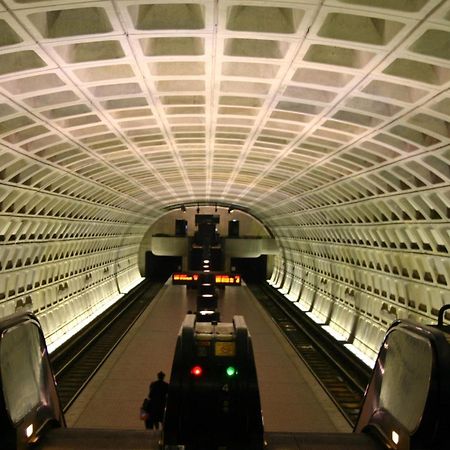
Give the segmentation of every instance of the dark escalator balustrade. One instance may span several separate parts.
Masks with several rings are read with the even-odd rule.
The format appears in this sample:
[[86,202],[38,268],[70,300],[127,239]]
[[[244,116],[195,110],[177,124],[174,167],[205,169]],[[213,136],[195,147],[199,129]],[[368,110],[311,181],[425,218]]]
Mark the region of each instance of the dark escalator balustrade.
[[[295,433],[289,443],[293,449],[302,450],[450,450],[448,434],[450,427],[450,327],[443,324],[444,311],[450,309],[449,305],[442,309],[437,326],[429,326],[407,321],[395,321],[387,332],[379,353],[363,402],[360,414],[353,433]],[[277,441],[277,436],[268,434],[267,439],[269,443],[268,450],[275,449],[276,445],[271,446],[271,440]]]
[[71,429],[67,428],[58,396],[42,329],[36,317],[30,313],[18,314],[0,319],[0,450],[7,450],[96,450],[100,449],[121,450],[154,450],[158,447],[146,431]]
[[179,333],[173,363],[163,431],[164,449],[183,449],[210,450],[223,449],[262,450],[264,443],[262,418],[258,386],[251,339],[242,316],[235,316],[232,323],[198,322],[195,315],[187,315]]
[[355,429],[356,432],[365,432],[371,434],[387,448],[398,450],[445,450],[450,449],[448,434],[450,427],[450,328],[443,323],[444,311],[450,308],[449,304],[441,310],[438,326],[423,326],[413,322],[397,321],[389,328],[380,351]]
[[4,319],[0,322],[0,371],[1,375],[0,382],[0,450],[24,449],[35,442],[51,428],[65,426],[64,417],[56,389],[53,375],[49,360],[44,336],[38,320],[31,314],[16,314]]

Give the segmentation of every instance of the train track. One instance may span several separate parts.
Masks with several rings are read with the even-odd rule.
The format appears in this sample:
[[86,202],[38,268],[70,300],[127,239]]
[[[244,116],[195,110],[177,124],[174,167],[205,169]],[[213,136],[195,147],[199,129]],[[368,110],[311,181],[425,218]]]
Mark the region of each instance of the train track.
[[[317,326],[300,317],[299,311],[276,290],[267,285],[248,284],[248,286],[273,319],[277,325],[350,424],[354,425],[358,417],[361,403],[371,370],[341,349],[332,338],[327,339],[317,330]],[[63,410],[67,410],[140,315],[161,289],[163,284],[144,282],[113,308],[107,312],[85,331],[52,355],[52,364],[57,382],[58,391]]]
[[164,284],[145,281],[125,296],[112,308],[106,312],[90,326],[50,356],[57,384],[58,393],[64,413],[78,396],[87,384],[145,309],[161,289]]
[[324,331],[308,318],[302,318],[297,308],[276,290],[265,284],[247,284],[254,295],[267,311],[301,358],[344,416],[350,425],[354,426],[358,418],[364,393],[372,371],[332,338],[324,335]]

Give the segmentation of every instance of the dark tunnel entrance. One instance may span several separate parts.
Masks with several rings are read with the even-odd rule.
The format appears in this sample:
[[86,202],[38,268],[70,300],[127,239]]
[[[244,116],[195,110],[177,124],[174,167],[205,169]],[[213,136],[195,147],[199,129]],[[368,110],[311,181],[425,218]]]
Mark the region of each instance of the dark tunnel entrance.
[[231,258],[230,265],[231,271],[241,274],[245,281],[250,282],[260,282],[266,280],[267,274],[267,255],[262,255],[256,258]]
[[182,267],[182,256],[159,256],[154,254],[150,251],[147,250],[145,260],[145,277],[155,281],[164,281],[171,276],[173,272],[180,271]]

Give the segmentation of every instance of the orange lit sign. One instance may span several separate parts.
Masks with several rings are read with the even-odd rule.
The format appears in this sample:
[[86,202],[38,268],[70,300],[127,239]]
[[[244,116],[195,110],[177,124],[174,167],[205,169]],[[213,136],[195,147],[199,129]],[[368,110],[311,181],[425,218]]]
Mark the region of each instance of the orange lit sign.
[[215,280],[216,284],[227,285],[240,285],[241,283],[241,279],[240,275],[219,274],[215,275]]
[[172,277],[172,280],[178,282],[188,282],[193,281],[198,279],[198,274],[195,279],[194,276],[197,274],[178,273],[174,273]]
[[[183,284],[187,285],[192,284],[197,284],[200,280],[201,272],[176,272],[172,274],[172,284]],[[237,274],[225,274],[217,273],[214,275],[215,285],[221,285],[225,286],[227,285],[232,286],[232,285],[236,286],[241,285],[241,276]]]
[[188,272],[180,273],[176,272],[172,274],[172,280],[173,284],[196,284],[199,280],[199,274],[194,272]]

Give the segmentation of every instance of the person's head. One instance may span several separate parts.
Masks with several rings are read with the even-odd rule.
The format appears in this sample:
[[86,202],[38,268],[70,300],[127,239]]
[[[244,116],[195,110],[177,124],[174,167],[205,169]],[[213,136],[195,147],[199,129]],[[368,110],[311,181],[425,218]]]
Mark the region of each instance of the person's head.
[[157,376],[159,380],[163,380],[165,377],[165,373],[161,371],[157,374]]

